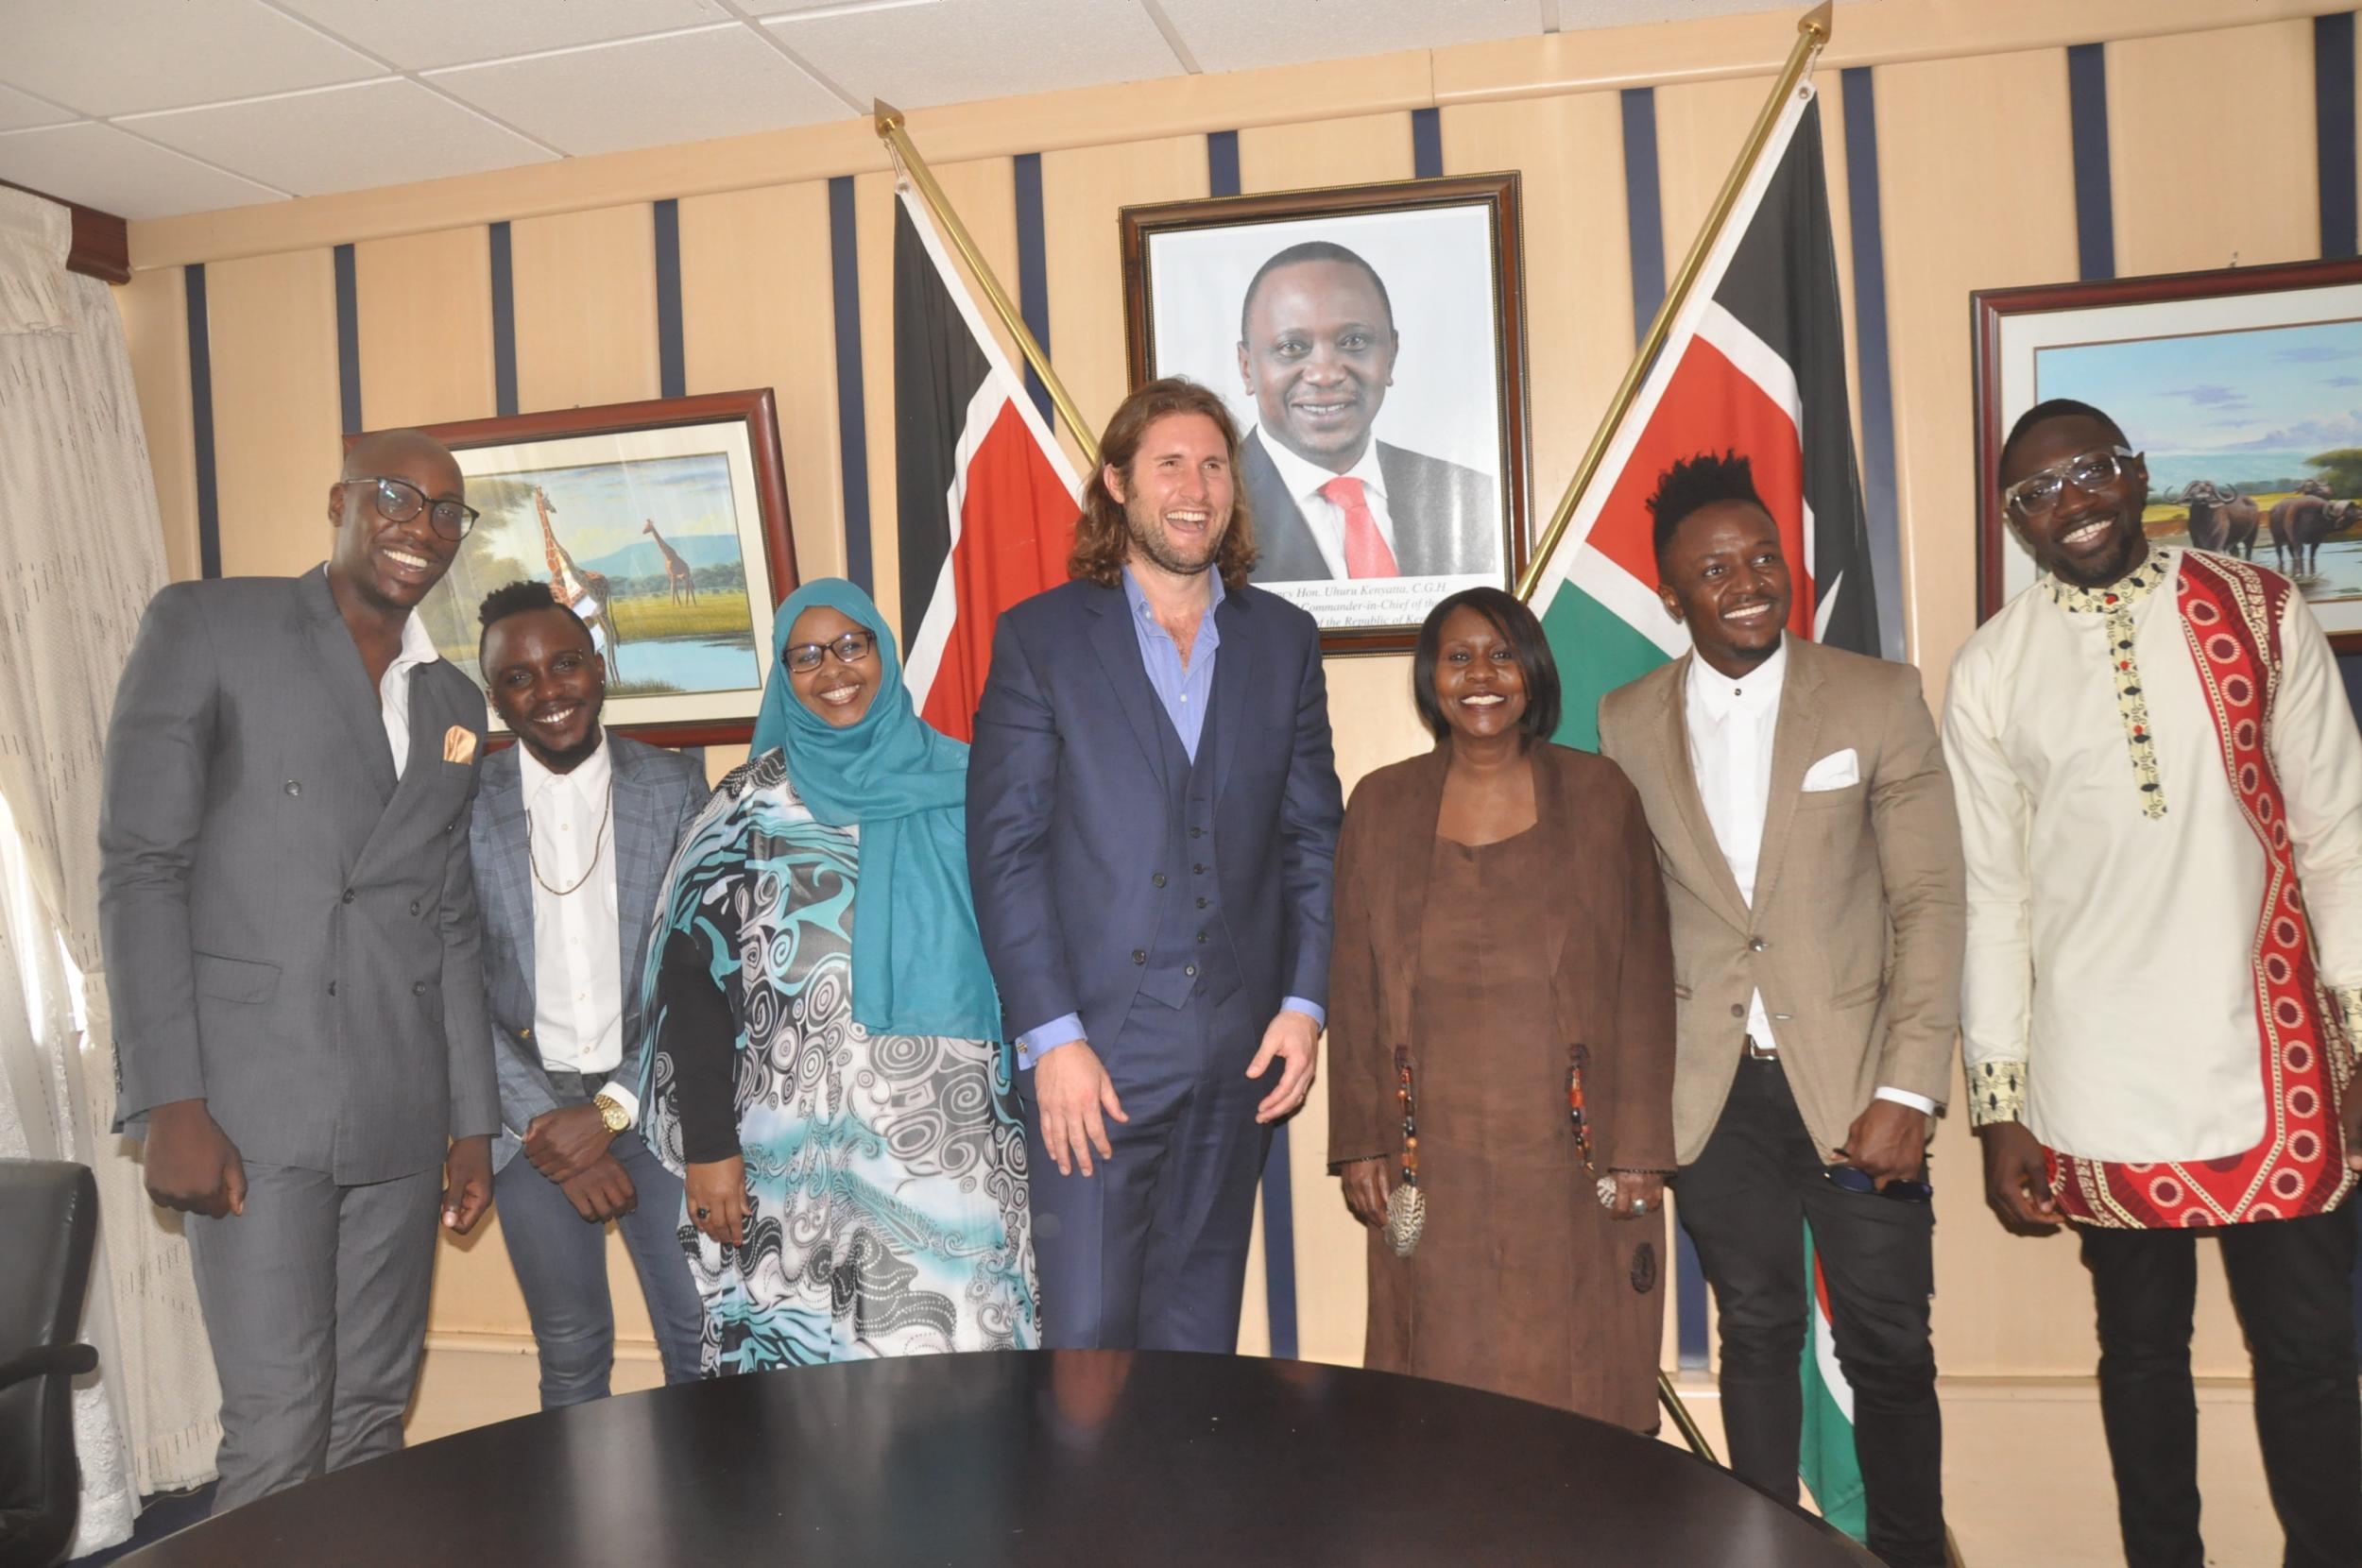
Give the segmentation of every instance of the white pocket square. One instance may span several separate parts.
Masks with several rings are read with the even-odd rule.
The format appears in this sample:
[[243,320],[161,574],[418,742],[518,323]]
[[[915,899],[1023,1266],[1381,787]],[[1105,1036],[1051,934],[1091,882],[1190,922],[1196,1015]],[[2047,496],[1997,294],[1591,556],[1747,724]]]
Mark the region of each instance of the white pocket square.
[[1858,758],[1856,750],[1849,747],[1824,757],[1811,765],[1805,775],[1801,786],[1803,793],[1823,793],[1845,788],[1859,783]]

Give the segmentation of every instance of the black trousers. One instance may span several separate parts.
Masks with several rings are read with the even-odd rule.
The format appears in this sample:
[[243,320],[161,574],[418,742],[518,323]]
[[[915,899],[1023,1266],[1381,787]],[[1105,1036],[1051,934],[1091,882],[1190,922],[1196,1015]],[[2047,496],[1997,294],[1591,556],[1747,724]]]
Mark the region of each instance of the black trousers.
[[1747,1059],[1704,1151],[1676,1178],[1677,1216],[1696,1247],[1719,1306],[1722,1413],[1733,1472],[1786,1502],[1796,1501],[1803,1409],[1799,1372],[1808,1312],[1802,1231],[1808,1221],[1828,1287],[1835,1354],[1854,1393],[1857,1445],[1866,1493],[1869,1547],[1895,1568],[1942,1568],[1945,1559],[1941,1472],[1942,1428],[1929,1332],[1933,1218],[1929,1206],[1840,1188],[1829,1181],[1778,1062]]
[[[2221,1227],[2216,1234],[2253,1363],[2255,1418],[2270,1496],[2285,1531],[2287,1568],[2350,1568],[2362,1561],[2362,1395],[2358,1395],[2353,1275],[2357,1245],[2355,1216],[2343,1209],[2327,1215]],[[2099,1379],[2103,1420],[2117,1488],[2120,1522],[2129,1568],[2199,1568],[2206,1559],[2200,1540],[2197,1411],[2190,1368],[2198,1234],[2187,1230],[2137,1231],[2086,1227],[2080,1230],[2082,1257],[2093,1277],[2100,1344]]]

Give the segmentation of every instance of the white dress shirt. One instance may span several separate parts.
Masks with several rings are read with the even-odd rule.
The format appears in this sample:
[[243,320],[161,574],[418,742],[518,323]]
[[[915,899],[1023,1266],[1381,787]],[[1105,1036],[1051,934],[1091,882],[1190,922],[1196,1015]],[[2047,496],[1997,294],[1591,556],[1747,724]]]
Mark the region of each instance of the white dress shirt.
[[1400,562],[1379,464],[1377,440],[1370,439],[1361,459],[1342,475],[1302,458],[1275,437],[1265,436],[1262,444],[1288,491],[1299,507],[1330,575],[1341,580],[1349,576],[1344,551],[1345,509],[1320,493],[1322,486],[1341,477],[1361,481],[1365,503],[1391,554]]
[[[1725,675],[1693,654],[1685,690],[1685,713],[1690,760],[1707,818],[1742,898],[1752,905],[1768,808],[1774,741],[1787,664],[1786,640],[1761,664],[1737,678]],[[1746,1031],[1760,1049],[1774,1050],[1777,1044],[1760,991],[1751,995]],[[1881,1085],[1874,1096],[1933,1115],[1935,1102],[1905,1090]]]
[[[543,1065],[552,1069],[590,1075],[613,1071],[623,1057],[623,984],[609,746],[605,742],[567,774],[553,774],[521,745],[521,788],[527,814],[531,859],[535,954],[536,1036]],[[602,1091],[636,1118],[638,1105],[631,1088],[610,1081]]]
[[[1976,1092],[1979,1120],[2020,1119],[2051,1150],[2110,1162],[2194,1161],[2244,1153],[2263,1139],[2266,1116],[2252,962],[2268,863],[2226,773],[2220,742],[2176,602],[2181,551],[2157,551],[2163,580],[2132,605],[2133,642],[2164,810],[2148,816],[2102,616],[2055,603],[2046,578],[2016,596],[1969,639],[1952,668],[1944,719],[1944,747],[1962,823],[1968,917],[1962,1014],[1964,1055],[1974,1091],[1982,1076],[2007,1083],[1995,1115]],[[2282,790],[2321,983],[2343,993],[2362,982],[2362,741],[2326,639],[2300,594],[2290,594],[2281,625],[2283,669],[2267,741]]]
[[394,769],[398,780],[404,775],[410,744],[409,700],[411,672],[417,667],[439,660],[439,652],[419,616],[413,612],[403,622],[400,651],[380,678],[379,689],[383,723],[391,749]]

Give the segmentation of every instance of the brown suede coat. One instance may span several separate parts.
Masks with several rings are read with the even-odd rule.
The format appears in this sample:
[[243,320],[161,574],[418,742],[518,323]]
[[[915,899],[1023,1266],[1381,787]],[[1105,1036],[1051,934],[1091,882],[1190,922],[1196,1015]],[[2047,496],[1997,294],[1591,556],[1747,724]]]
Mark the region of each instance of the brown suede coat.
[[[1673,1171],[1674,991],[1667,911],[1655,850],[1638,794],[1615,763],[1590,754],[1548,744],[1534,753],[1540,853],[1566,871],[1539,927],[1525,933],[1554,954],[1556,1047],[1587,1045],[1586,1098],[1598,1169]],[[1335,937],[1328,1008],[1329,1162],[1332,1169],[1347,1161],[1401,1151],[1393,1051],[1400,1045],[1419,1056],[1412,1031],[1412,993],[1428,881],[1449,752],[1448,742],[1428,754],[1377,770],[1356,787],[1342,830],[1335,871]]]
[[[1407,1052],[1416,1075],[1426,1233],[1412,1259],[1398,1259],[1373,1232],[1365,1363],[1532,1399],[1644,1430],[1653,1428],[1665,1252],[1664,1215],[1615,1220],[1597,1202],[1596,1180],[1615,1168],[1670,1172],[1674,1017],[1667,910],[1638,795],[1612,762],[1550,745],[1534,752],[1537,820],[1532,831],[1483,851],[1438,844],[1436,828],[1449,746],[1372,774],[1357,790],[1339,843],[1328,1045],[1331,1164],[1401,1153],[1395,1051]],[[1580,1055],[1592,1144],[1588,1165],[1566,1115],[1566,1068]]]

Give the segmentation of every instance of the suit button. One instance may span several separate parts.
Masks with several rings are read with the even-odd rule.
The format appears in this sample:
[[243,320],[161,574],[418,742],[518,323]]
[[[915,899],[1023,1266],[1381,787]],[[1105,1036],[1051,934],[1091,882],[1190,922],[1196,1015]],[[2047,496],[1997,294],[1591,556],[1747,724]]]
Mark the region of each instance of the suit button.
[[1136,965],[1141,965],[1145,963],[1147,956],[1145,950],[1137,948],[1132,951],[1131,957]]
[[1195,977],[1198,972],[1197,966],[1193,964],[1185,965],[1185,975],[1190,977]]
[[410,915],[415,918],[420,915],[422,907],[420,901],[413,900],[410,905]]
[[1202,863],[1194,863],[1192,869],[1194,874],[1201,875],[1205,874],[1207,867]]
[[286,794],[291,797],[300,797],[301,789],[300,781],[290,779],[285,781],[282,787]]
[[336,995],[336,982],[332,980],[329,983],[327,988],[329,996],[334,997]]
[[342,894],[341,900],[342,904],[351,905],[355,901],[356,895],[353,889],[347,889]]
[[1160,889],[1167,885],[1167,878],[1164,873],[1158,872],[1152,875],[1153,885]]
[[1190,831],[1190,837],[1194,839],[1204,837],[1204,828],[1201,827],[1192,827]]
[[425,988],[424,981],[414,981],[411,988],[414,996],[423,995]]
[[1208,907],[1208,900],[1201,895],[1196,900],[1196,907],[1202,910]]
[[1201,930],[1196,934],[1195,940],[1198,945],[1205,945],[1208,940],[1207,931]]
[[1757,936],[1750,941],[1750,946],[1753,951],[1759,953],[1766,951],[1769,946],[1768,942]]
[[1732,1016],[1739,1018],[1744,1018],[1746,1014],[1746,1008],[1744,1004],[1735,1003],[1730,1009]]

